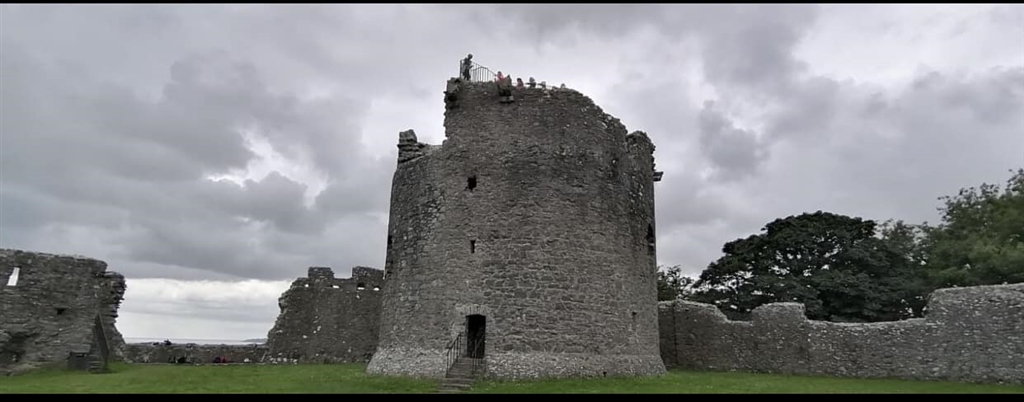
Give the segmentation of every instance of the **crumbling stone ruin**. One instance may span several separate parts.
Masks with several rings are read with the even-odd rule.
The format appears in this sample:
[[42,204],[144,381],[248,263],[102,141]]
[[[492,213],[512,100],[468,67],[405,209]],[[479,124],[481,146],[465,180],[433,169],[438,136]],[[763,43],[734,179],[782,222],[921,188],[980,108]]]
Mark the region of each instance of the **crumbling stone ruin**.
[[514,103],[503,103],[494,82],[462,82],[457,107],[445,110],[446,141],[439,147],[419,143],[411,130],[400,133],[398,164],[393,181],[378,348],[366,370],[372,374],[444,377],[452,356],[484,360],[487,377],[504,379],[582,376],[653,375],[666,372],[659,354],[656,285],[653,142],[642,132],[629,133],[617,119],[605,113],[587,97],[573,90],[516,89]]
[[447,81],[446,88],[444,92],[444,100],[446,109],[454,108],[458,106],[458,97],[460,86],[462,79],[460,78],[452,78]]
[[731,321],[713,305],[678,300],[660,303],[661,351],[667,367],[691,370],[713,370],[871,378],[896,378],[969,382],[1024,383],[1024,284],[940,289],[933,293],[925,318],[873,323],[838,323],[806,320],[803,304],[777,303],[760,306],[752,312],[752,322]]
[[309,267],[307,278],[298,278],[279,299],[280,313],[274,326],[269,332],[266,345],[269,349],[269,358],[303,362],[326,363],[353,362],[368,362],[377,345],[383,278],[383,270],[364,267],[353,267],[351,278],[337,279],[331,269],[326,267]]
[[124,340],[115,325],[118,310],[125,291],[125,279],[120,273],[106,271],[106,262],[84,257],[55,255],[18,250],[2,249],[0,253],[0,360],[0,372],[7,374],[65,362],[74,368],[95,370],[104,368],[109,359],[119,359],[123,356]]
[[273,361],[269,356],[269,349],[264,345],[255,344],[249,345],[209,345],[187,344],[174,344],[130,343],[125,346],[124,361],[130,363],[181,363],[197,365],[208,364],[213,364],[219,357],[227,359],[227,363],[268,363]]

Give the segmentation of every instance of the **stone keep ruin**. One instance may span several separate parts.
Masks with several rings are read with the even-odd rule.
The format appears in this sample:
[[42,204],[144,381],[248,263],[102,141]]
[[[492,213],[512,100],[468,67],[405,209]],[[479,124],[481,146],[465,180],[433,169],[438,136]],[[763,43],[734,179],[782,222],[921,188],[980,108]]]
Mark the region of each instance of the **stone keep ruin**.
[[378,348],[366,370],[373,374],[443,377],[452,363],[459,358],[482,359],[487,377],[510,379],[548,377],[626,375],[655,375],[666,371],[659,354],[654,231],[654,146],[644,132],[628,133],[624,126],[576,90],[515,89],[511,97],[494,82],[463,82],[446,90],[445,141],[439,147],[419,143],[413,131],[400,132],[398,163],[393,181]]
[[104,261],[0,249],[0,281],[0,301],[0,372],[7,373],[48,364],[92,360],[101,366],[106,356],[137,363],[164,363],[181,358],[190,363],[211,363],[216,356],[247,363],[332,363],[368,361],[367,373],[441,378],[457,358],[479,362],[488,377],[506,379],[573,376],[656,375],[670,368],[855,377],[885,377],[980,382],[1024,383],[1024,284],[943,289],[933,293],[926,318],[882,323],[835,323],[806,320],[801,304],[775,303],[756,308],[751,321],[729,321],[715,306],[685,301],[657,302],[653,186],[662,176],[654,170],[653,145],[643,132],[631,133],[582,94],[568,89],[515,88],[510,95],[496,84],[450,81],[444,94],[446,138],[442,145],[421,144],[412,130],[399,133],[398,162],[393,181],[385,270],[353,267],[351,278],[337,279],[329,267],[309,267],[308,278],[298,278],[279,299],[280,313],[265,345],[125,345],[114,324],[126,283],[121,275],[107,271]]
[[85,257],[65,256],[0,249],[0,309],[0,373],[11,373],[66,361],[79,370],[103,370],[110,358],[123,358],[124,340],[115,325],[118,309],[125,290],[125,277],[115,272],[106,272],[106,263]]

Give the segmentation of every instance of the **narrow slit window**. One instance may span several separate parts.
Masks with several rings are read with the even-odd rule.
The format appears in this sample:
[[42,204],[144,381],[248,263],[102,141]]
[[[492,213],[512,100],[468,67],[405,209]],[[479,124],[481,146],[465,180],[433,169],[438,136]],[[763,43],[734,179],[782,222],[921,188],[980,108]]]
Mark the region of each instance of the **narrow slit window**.
[[470,240],[470,249],[471,253],[475,253],[475,246],[476,240]]
[[654,254],[655,250],[655,233],[653,228],[650,224],[647,229],[646,242],[647,240],[648,250],[650,254]]
[[475,175],[474,176],[470,176],[467,180],[467,190],[472,191],[474,190],[477,184],[477,179]]
[[19,267],[15,267],[14,266],[13,271],[8,280],[7,286],[16,286],[19,278],[20,269]]

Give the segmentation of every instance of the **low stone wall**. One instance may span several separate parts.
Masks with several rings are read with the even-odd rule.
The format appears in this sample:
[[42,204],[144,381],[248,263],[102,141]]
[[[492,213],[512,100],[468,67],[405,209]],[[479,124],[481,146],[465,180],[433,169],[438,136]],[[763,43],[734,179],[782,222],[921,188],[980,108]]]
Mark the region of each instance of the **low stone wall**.
[[925,318],[891,322],[867,323],[837,323],[806,320],[803,304],[779,303],[764,305],[754,310],[750,322],[729,321],[715,306],[679,300],[659,303],[662,355],[667,367],[694,370],[716,370],[870,378],[894,378],[1024,384],[1024,284],[942,289],[934,292]]
[[185,362],[193,364],[211,364],[217,356],[224,357],[231,363],[272,363],[268,356],[268,348],[263,345],[208,345],[186,344],[159,345],[147,343],[130,343],[124,347],[124,361],[128,363],[175,363],[178,358],[185,357]]

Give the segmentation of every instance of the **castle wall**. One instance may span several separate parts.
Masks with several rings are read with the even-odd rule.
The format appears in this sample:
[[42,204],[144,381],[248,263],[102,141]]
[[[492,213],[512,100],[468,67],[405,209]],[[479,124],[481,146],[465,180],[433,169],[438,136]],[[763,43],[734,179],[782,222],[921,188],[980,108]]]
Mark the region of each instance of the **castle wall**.
[[264,345],[211,345],[177,344],[168,345],[145,343],[133,343],[125,345],[124,356],[124,361],[130,363],[174,363],[177,358],[185,357],[187,363],[194,364],[212,364],[216,357],[227,358],[230,363],[267,363],[277,361],[269,355],[269,348]]
[[276,359],[289,359],[309,363],[368,362],[377,346],[383,278],[382,270],[363,267],[353,267],[351,278],[337,279],[330,268],[312,267],[308,271],[308,277],[295,280],[279,299],[280,313],[273,328],[269,331],[267,343],[270,357]]
[[627,134],[625,127],[575,90],[517,89],[514,103],[501,103],[494,83],[463,83],[455,106],[445,113],[446,140],[440,147],[418,143],[412,130],[400,134],[399,161],[393,180],[379,347],[367,372],[437,377],[445,373],[447,346],[460,333],[465,333],[466,314],[486,315],[485,353],[490,377],[515,378],[652,374],[665,371],[658,350],[656,283],[654,252],[653,145],[644,133]]
[[[124,341],[115,326],[117,311],[125,289],[124,277],[116,272],[107,272],[107,263],[83,257],[66,256],[5,249],[0,251],[0,373],[30,369],[51,363],[65,363],[71,352],[94,352],[93,330],[96,314],[100,315],[107,333],[113,359],[120,358],[124,348]],[[18,278],[15,286],[8,286],[8,281],[17,267]]]
[[715,306],[685,301],[661,302],[659,306],[661,329],[662,352],[667,367],[691,370],[721,370],[868,378],[895,378],[976,382],[1024,383],[1024,284],[941,289],[933,293],[926,318],[874,323],[837,323],[806,320],[802,303],[774,303],[754,309],[751,322],[730,321]]

